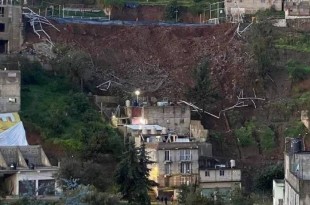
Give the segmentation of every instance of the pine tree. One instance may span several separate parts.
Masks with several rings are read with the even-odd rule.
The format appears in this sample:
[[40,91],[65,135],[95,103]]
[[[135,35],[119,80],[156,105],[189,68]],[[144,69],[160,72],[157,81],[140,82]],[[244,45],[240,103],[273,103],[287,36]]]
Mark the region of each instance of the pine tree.
[[135,148],[134,142],[129,142],[127,150],[123,155],[122,161],[119,164],[116,174],[116,181],[120,186],[120,191],[127,200],[129,204],[134,205],[150,205],[150,198],[148,195],[148,190],[153,186],[157,184],[153,181],[148,179],[150,170],[147,166],[148,164],[153,163],[149,159],[145,150],[145,146],[144,144],[139,148]]

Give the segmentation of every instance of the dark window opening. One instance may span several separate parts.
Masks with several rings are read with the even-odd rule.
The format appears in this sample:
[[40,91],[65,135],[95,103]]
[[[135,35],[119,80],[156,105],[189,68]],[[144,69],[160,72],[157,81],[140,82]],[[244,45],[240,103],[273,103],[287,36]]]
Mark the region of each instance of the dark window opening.
[[35,188],[36,190],[35,184],[35,180],[21,180],[23,181],[19,181],[19,195],[29,194],[34,195],[35,195]]
[[4,17],[4,7],[0,7],[0,17]]
[[0,23],[0,32],[5,32],[5,24],[4,23]]
[[43,196],[50,195],[55,195],[55,180],[39,180],[38,183],[38,195],[45,195]]
[[7,47],[8,41],[6,40],[0,40],[0,53],[7,53]]

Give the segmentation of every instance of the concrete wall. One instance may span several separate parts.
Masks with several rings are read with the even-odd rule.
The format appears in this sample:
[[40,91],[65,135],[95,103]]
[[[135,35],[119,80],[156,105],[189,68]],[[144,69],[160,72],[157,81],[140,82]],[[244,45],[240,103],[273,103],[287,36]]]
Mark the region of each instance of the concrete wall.
[[279,201],[283,201],[284,197],[284,181],[280,182],[279,182],[275,180],[273,180],[273,205],[283,205],[279,203],[281,202]]
[[[21,76],[20,75],[20,71],[0,71],[0,113],[13,112],[18,112],[20,109],[21,100],[20,95],[20,80]],[[9,98],[10,99],[16,100],[16,102],[9,102]]]
[[5,25],[5,30],[4,32],[0,32],[0,40],[4,40],[8,41],[6,48],[6,52],[4,53],[9,53],[14,52],[19,50],[21,46],[23,41],[22,32],[22,25],[23,27],[22,20],[22,13],[21,6],[4,5],[0,5],[0,7],[4,7],[4,13],[3,18],[0,14],[0,23],[6,24]]
[[[242,11],[243,9],[245,10],[245,14],[255,14],[258,10],[262,10],[269,9],[273,6],[276,10],[281,11],[282,7],[282,1],[280,0],[270,0],[272,1],[266,0],[225,0],[225,8],[227,9],[227,13],[230,14],[231,14],[231,9],[237,8],[239,7]],[[236,4],[237,2],[237,6]]]
[[286,180],[285,182],[285,190],[284,205],[300,205],[299,200],[299,195],[297,191],[296,193],[296,191]]
[[310,154],[308,153],[296,153],[298,154],[294,154],[291,158],[291,172],[295,173],[296,176],[303,180],[310,180]]
[[[12,186],[8,188],[12,190],[12,195],[19,195],[19,183],[20,181],[29,180],[35,180],[36,184],[36,190],[39,188],[38,183],[39,180],[51,180],[55,178],[53,176],[58,172],[55,170],[35,170],[33,171],[24,171],[26,172],[21,171],[18,173],[6,179],[6,186]],[[60,189],[56,186],[56,182],[55,184],[55,190],[59,190]]]
[[[310,155],[309,153],[305,152],[306,153],[301,153],[295,154],[291,156],[287,154],[285,154],[285,188],[284,201],[284,205],[306,205],[310,204],[310,182],[308,178],[309,176],[309,167],[308,163]],[[296,164],[300,164],[299,169],[296,173]]]
[[[236,182],[241,181],[241,170],[237,169],[222,169],[223,173],[224,171],[224,176],[221,176],[220,173],[221,170],[219,169],[211,169],[207,170],[201,170],[199,172],[199,178],[201,183],[208,182]],[[209,173],[209,176],[206,176],[206,171]]]
[[190,115],[191,117],[190,107],[186,106],[146,106],[148,107],[143,107],[142,112],[142,117],[147,120],[147,124],[154,124],[162,126],[167,128],[168,129],[173,130],[178,134],[180,135],[189,133],[190,125]]
[[200,188],[202,189],[206,189],[223,188],[231,188],[240,187],[241,189],[241,182],[216,182],[204,183],[200,182]]

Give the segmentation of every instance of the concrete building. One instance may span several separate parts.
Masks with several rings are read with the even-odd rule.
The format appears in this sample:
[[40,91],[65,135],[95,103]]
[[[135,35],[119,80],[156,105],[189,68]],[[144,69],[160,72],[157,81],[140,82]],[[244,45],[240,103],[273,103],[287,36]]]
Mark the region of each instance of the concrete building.
[[284,191],[284,180],[280,180],[276,179],[277,180],[273,180],[273,205],[283,205]]
[[286,144],[286,150],[284,154],[285,170],[285,178],[284,182],[285,184],[284,201],[284,205],[310,205],[310,152],[303,151],[301,139],[290,139]]
[[14,70],[1,70],[0,73],[0,113],[17,112],[20,110],[21,99],[20,96],[20,92],[21,76],[20,71]]
[[211,157],[212,158],[209,157],[200,159],[200,164],[199,179],[201,191],[204,196],[210,197],[216,194],[221,194],[224,198],[228,196],[231,191],[232,190],[237,187],[241,188],[241,170],[235,167],[235,161],[231,159],[230,163],[223,163]]
[[167,133],[167,129],[158,125],[126,125],[127,134],[129,134],[129,138],[135,141],[135,146],[140,147],[141,143],[145,143],[150,160],[154,162],[153,164],[149,165],[150,170],[150,178],[159,184],[158,188],[155,188],[156,194],[160,196],[169,196],[167,197],[175,196],[179,187],[183,184],[191,184],[199,182],[199,156],[212,156],[212,145],[208,143],[204,142],[195,141],[187,136],[181,136],[174,134]]
[[255,14],[257,11],[262,10],[274,8],[275,10],[279,11],[283,10],[283,0],[271,0],[273,1],[265,0],[225,0],[225,2],[224,2],[227,14],[232,16],[240,14]]
[[55,180],[54,176],[57,172],[59,168],[51,165],[43,150],[40,146],[12,146],[6,147],[0,146],[0,180],[5,186],[5,191],[7,195],[20,195],[27,192],[31,191],[36,195],[48,195],[55,196],[56,192],[60,191]]
[[22,31],[23,24],[22,23],[22,9],[21,5],[17,5],[13,4],[17,1],[4,0],[0,2],[0,53],[4,54],[8,54],[12,52],[17,51],[19,50],[23,42]]
[[128,106],[125,108],[126,116],[131,119],[131,124],[153,124],[165,127],[169,130],[173,131],[178,134],[182,135],[189,134],[190,130],[190,122],[191,112],[189,106],[180,106],[176,105],[172,106],[168,105],[163,105],[159,104],[159,106]]
[[301,0],[287,0],[286,2],[285,0],[285,5],[284,9],[285,13],[285,18],[288,19],[305,18],[309,18],[310,14],[310,1],[308,0],[305,1]]

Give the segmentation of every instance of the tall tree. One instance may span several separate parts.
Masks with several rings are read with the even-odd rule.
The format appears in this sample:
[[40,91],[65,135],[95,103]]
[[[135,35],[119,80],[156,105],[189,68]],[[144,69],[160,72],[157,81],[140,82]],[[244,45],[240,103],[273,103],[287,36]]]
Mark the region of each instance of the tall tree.
[[133,142],[129,142],[128,147],[126,152],[124,152],[122,160],[119,164],[118,168],[116,172],[116,181],[120,187],[120,191],[127,200],[129,204],[134,205],[142,204],[145,205],[150,205],[150,198],[148,195],[148,190],[153,186],[157,184],[153,181],[148,179],[150,170],[147,165],[151,163],[148,156],[145,150],[145,145],[143,144],[140,148],[136,148]]
[[189,99],[193,102],[198,106],[204,110],[206,109],[207,105],[213,102],[214,102],[215,98],[217,97],[215,93],[214,86],[212,86],[212,82],[210,78],[209,68],[209,64],[208,60],[204,60],[197,68],[194,73],[194,79],[196,83],[194,87],[193,88],[189,90],[188,95]]

